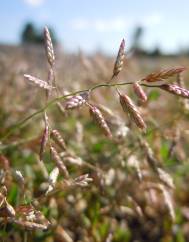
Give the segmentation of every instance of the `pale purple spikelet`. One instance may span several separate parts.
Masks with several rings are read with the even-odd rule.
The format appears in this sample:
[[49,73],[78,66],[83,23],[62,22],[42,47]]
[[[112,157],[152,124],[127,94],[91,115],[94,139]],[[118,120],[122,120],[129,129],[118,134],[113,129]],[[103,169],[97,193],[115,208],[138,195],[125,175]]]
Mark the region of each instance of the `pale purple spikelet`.
[[80,107],[85,104],[88,99],[89,94],[87,93],[89,92],[86,92],[82,93],[79,95],[74,96],[68,99],[67,100],[65,104],[65,110],[75,109],[76,108]]
[[179,86],[175,84],[163,84],[165,85],[161,85],[160,88],[175,95],[181,96],[181,97],[185,98],[189,98],[189,90],[186,89]]
[[133,83],[133,89],[135,93],[139,98],[142,102],[146,102],[147,100],[147,95],[146,94],[140,85],[140,83],[139,85],[136,81],[136,83]]

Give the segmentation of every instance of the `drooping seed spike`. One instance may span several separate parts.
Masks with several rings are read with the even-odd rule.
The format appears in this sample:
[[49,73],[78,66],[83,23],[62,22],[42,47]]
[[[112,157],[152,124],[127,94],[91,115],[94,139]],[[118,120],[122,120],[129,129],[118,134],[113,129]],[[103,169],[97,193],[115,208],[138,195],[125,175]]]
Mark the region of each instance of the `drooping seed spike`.
[[89,174],[86,174],[82,175],[74,179],[74,183],[79,186],[83,187],[88,186],[88,183],[93,181],[93,179],[89,177]]
[[185,69],[185,67],[175,67],[177,68],[173,68],[161,70],[157,72],[152,73],[148,75],[140,81],[144,81],[150,83],[150,82],[163,81],[175,75],[184,71]]
[[121,71],[123,67],[123,65],[125,54],[125,40],[123,39],[120,45],[116,60],[114,65],[113,74],[111,79],[112,79],[119,74],[120,70]]
[[89,106],[89,110],[91,115],[93,118],[93,119],[101,129],[106,136],[111,139],[112,138],[112,134],[109,127],[108,127],[107,123],[104,118],[100,110],[95,106],[90,104]]
[[15,170],[13,173],[13,175],[16,181],[17,182],[21,185],[24,185],[25,184],[25,180],[22,174],[19,170]]
[[59,168],[57,167],[55,167],[51,172],[49,175],[49,182],[52,186],[53,185],[56,183],[59,173]]
[[167,206],[170,216],[173,221],[175,221],[175,213],[173,204],[171,196],[169,192],[165,187],[164,185],[160,184],[159,183],[159,187],[162,192],[166,206]]
[[158,86],[162,89],[166,91],[175,95],[177,95],[181,97],[189,99],[189,90],[186,89],[179,86],[175,84],[165,84],[160,86]]
[[69,178],[69,174],[67,169],[62,160],[56,149],[51,145],[50,150],[53,158],[56,164],[56,165],[59,169],[62,174],[67,178]]
[[52,41],[50,34],[50,33],[47,27],[45,27],[44,30],[45,47],[46,54],[48,62],[51,67],[53,67],[55,63],[55,58],[53,46]]
[[166,185],[171,188],[173,189],[175,188],[173,180],[171,176],[166,172],[162,169],[161,168],[157,168],[157,173],[160,180],[161,181]]
[[5,218],[11,217],[15,217],[16,213],[14,207],[13,209],[12,205],[9,204],[6,198],[4,198],[2,203],[2,201],[1,200],[0,215],[2,217],[7,217]]
[[53,190],[55,185],[58,178],[59,172],[59,168],[57,167],[55,167],[51,172],[49,175],[49,176],[48,180],[49,184],[48,188],[46,192],[46,195]]
[[119,93],[120,103],[124,112],[128,113],[128,114],[130,117],[140,129],[144,130],[146,129],[146,125],[140,113],[137,108],[133,102],[126,94],[122,95],[123,94]]
[[33,76],[26,74],[24,74],[24,76],[26,79],[27,80],[39,87],[47,90],[52,90],[53,87],[48,84],[47,82]]
[[65,104],[65,110],[75,109],[80,107],[85,104],[86,104],[86,100],[87,101],[89,96],[88,92],[84,92],[86,93],[83,93],[79,95],[74,96],[68,99],[67,100]]
[[135,82],[134,84],[133,82],[133,89],[135,93],[139,98],[142,102],[146,102],[147,100],[147,96],[143,89],[142,88],[139,83]]
[[38,223],[29,221],[24,221],[16,219],[14,219],[10,218],[9,220],[8,218],[8,221],[16,224],[26,229],[33,230],[38,229],[45,230],[49,227],[50,223],[48,225],[44,224],[46,225]]
[[39,156],[41,162],[43,159],[43,155],[48,141],[49,131],[48,117],[46,113],[45,112],[44,118],[45,126],[42,137],[40,145],[40,149]]
[[[182,98],[182,95],[179,99],[179,101],[181,105],[181,107],[185,113],[188,113],[189,111],[189,100],[185,99]],[[180,74],[177,74],[177,79],[176,81],[179,87],[180,86],[182,88],[186,88],[185,85],[183,78],[183,77],[182,73],[178,73]]]
[[55,129],[51,131],[51,135],[54,141],[58,144],[61,149],[66,150],[66,145],[64,140],[62,136],[61,135],[58,130]]

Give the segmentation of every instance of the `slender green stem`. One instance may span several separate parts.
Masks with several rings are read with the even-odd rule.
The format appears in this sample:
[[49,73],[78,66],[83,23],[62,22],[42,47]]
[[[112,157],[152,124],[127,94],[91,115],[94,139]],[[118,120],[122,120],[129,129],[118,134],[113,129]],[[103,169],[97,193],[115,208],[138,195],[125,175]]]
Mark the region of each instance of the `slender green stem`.
[[[133,82],[123,82],[121,83],[115,83],[107,84],[109,83],[102,84],[98,84],[92,87],[87,89],[81,90],[65,95],[57,97],[48,102],[44,107],[38,110],[20,121],[15,124],[9,128],[7,132],[5,133],[1,139],[1,141],[3,141],[7,139],[12,133],[17,130],[24,126],[27,122],[31,120],[35,117],[42,113],[48,109],[59,101],[63,100],[67,97],[76,95],[80,93],[87,92],[91,92],[95,90],[96,89],[104,87],[110,88],[108,87],[114,87],[128,85],[133,84]],[[147,86],[146,84],[145,86]]]

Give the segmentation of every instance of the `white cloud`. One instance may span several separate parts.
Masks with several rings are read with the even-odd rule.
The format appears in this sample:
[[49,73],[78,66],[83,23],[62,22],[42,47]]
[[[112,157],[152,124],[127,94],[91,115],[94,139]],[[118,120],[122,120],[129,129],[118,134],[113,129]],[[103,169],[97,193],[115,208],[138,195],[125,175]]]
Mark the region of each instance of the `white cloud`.
[[24,2],[25,2],[29,5],[33,6],[37,6],[41,5],[46,1],[44,0],[24,0]]
[[163,18],[162,15],[158,14],[159,13],[156,13],[145,16],[142,16],[137,18],[129,17],[127,18],[117,17],[110,19],[93,19],[95,20],[83,18],[75,19],[70,22],[70,26],[72,29],[81,31],[88,30],[94,30],[98,32],[122,32],[129,28],[132,28],[136,26],[141,25],[145,27],[151,27],[157,25],[161,23]]
[[82,19],[76,19],[70,22],[70,25],[72,29],[77,30],[87,30],[92,29],[98,32],[112,32],[112,31],[116,32],[120,32],[125,30],[128,24],[126,20],[122,18],[106,19],[97,19],[93,20],[81,18]]

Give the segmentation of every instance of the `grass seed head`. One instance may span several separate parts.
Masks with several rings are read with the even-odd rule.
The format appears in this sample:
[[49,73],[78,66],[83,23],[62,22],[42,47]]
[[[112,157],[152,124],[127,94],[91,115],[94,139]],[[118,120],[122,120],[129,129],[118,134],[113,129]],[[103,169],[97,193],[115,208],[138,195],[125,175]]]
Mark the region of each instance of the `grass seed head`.
[[13,175],[16,181],[17,182],[21,185],[24,185],[25,184],[25,180],[22,174],[19,170],[15,170],[15,172],[13,172]]
[[159,178],[164,184],[173,189],[175,188],[172,177],[166,172],[162,169],[161,168],[157,168],[157,170]]
[[75,109],[80,107],[85,104],[88,99],[89,94],[85,92],[86,93],[83,93],[79,95],[74,96],[68,99],[67,100],[65,104],[65,110]]
[[120,70],[121,71],[123,67],[123,65],[125,54],[125,40],[123,39],[120,45],[116,60],[114,66],[113,72],[112,79],[119,74]]
[[93,105],[89,105],[89,109],[90,113],[93,118],[93,119],[101,129],[105,135],[109,138],[112,138],[112,134],[109,127],[108,127],[107,123],[104,118],[101,112],[97,107]]
[[57,167],[55,167],[51,172],[49,175],[49,178],[48,179],[49,185],[46,192],[46,195],[53,190],[56,182],[58,178],[59,172],[59,168]]
[[48,62],[49,63],[51,67],[53,67],[55,62],[55,58],[53,46],[52,41],[50,34],[50,33],[47,27],[45,27],[44,30],[45,45],[45,49]]
[[56,165],[59,169],[62,174],[67,178],[69,178],[69,174],[67,169],[62,160],[56,149],[51,145],[50,150],[53,158],[56,164]]
[[147,95],[146,94],[140,85],[140,83],[139,85],[136,81],[136,83],[133,83],[133,89],[135,93],[139,98],[142,102],[146,102],[147,100]]
[[24,76],[26,79],[27,80],[42,88],[47,90],[51,90],[52,89],[52,85],[51,87],[47,82],[33,76],[26,74],[24,74]]
[[89,174],[85,174],[83,175],[82,175],[74,179],[74,183],[79,186],[84,187],[88,186],[90,181],[91,183],[93,180],[93,179],[89,177]]
[[175,221],[175,213],[172,200],[171,196],[167,189],[166,189],[164,185],[160,184],[159,187],[162,192],[165,202],[166,205],[168,209],[170,216],[173,221]]
[[151,82],[162,81],[167,79],[171,77],[184,71],[186,69],[183,67],[176,67],[178,68],[174,68],[161,70],[157,72],[152,73],[148,75],[144,78],[141,80],[149,83]]
[[44,230],[48,229],[49,225],[48,223],[48,225],[44,224],[36,223],[37,222],[24,221],[16,219],[9,219],[9,222],[12,222],[24,228],[29,230],[33,230],[37,229]]
[[64,140],[62,136],[61,135],[58,130],[55,129],[51,131],[51,135],[54,141],[58,144],[61,149],[66,150],[66,145]]
[[119,92],[120,103],[124,112],[128,113],[130,117],[140,129],[144,130],[146,129],[146,125],[140,113],[137,108],[133,102],[126,94],[124,95],[123,95],[120,93]]
[[163,84],[165,85],[161,85],[160,88],[175,95],[185,98],[189,99],[189,90],[186,89],[175,84]]

